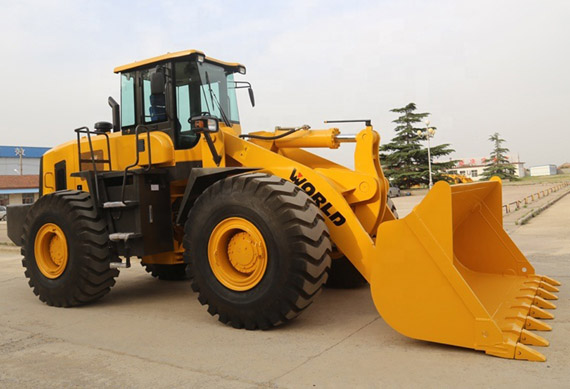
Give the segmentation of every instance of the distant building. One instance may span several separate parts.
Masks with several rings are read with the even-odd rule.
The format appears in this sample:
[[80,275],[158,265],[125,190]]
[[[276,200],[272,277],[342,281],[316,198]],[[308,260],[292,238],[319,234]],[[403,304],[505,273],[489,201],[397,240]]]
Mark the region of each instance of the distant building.
[[49,150],[49,148],[43,147],[10,146],[0,146],[0,175],[35,175],[39,174],[40,157]]
[[40,158],[50,148],[40,147],[10,146],[0,146],[0,205],[9,205],[33,203],[39,197],[39,176]]
[[38,199],[39,193],[39,175],[0,175],[0,205],[4,205],[27,204],[32,203]]
[[530,168],[530,175],[533,176],[539,176],[556,175],[557,173],[557,169],[556,165],[552,164],[548,164],[548,165],[535,166]]
[[[446,171],[451,174],[459,174],[470,178],[474,181],[478,181],[482,178],[484,169],[486,168],[489,162],[488,158],[484,157],[479,158],[466,158],[458,160],[457,166]],[[515,175],[520,178],[525,176],[524,162],[520,162],[518,155],[515,159],[513,155],[507,156],[507,157],[512,165],[515,167]]]

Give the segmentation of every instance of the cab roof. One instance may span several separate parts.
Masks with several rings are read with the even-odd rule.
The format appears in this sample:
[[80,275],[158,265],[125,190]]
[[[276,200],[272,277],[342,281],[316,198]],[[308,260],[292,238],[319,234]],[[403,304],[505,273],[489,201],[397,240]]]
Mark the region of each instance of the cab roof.
[[172,53],[168,53],[163,55],[154,57],[147,59],[120,66],[119,66],[114,69],[114,73],[119,73],[131,70],[147,65],[171,59],[185,57],[190,55],[195,54],[203,55],[207,61],[219,64],[223,66],[232,67],[236,68],[241,67],[246,68],[242,64],[236,63],[232,63],[219,60],[214,58],[208,57],[201,51],[197,50],[185,50]]

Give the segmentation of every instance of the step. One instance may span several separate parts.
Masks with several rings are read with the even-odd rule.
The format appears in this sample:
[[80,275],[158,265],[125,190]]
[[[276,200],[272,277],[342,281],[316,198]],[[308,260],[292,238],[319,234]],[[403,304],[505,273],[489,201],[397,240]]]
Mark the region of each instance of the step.
[[109,264],[109,268],[111,269],[128,268],[128,264],[124,262],[110,262]]
[[138,203],[135,201],[111,201],[107,202],[103,202],[103,208],[107,209],[112,208],[122,208],[136,206]]
[[125,241],[138,238],[142,236],[140,233],[128,232],[116,232],[118,233],[113,233],[109,234],[109,239],[112,241]]

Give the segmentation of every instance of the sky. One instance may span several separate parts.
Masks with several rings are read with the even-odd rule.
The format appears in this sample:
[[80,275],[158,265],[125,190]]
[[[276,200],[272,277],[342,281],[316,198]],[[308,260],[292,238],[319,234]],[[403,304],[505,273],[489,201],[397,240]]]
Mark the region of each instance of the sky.
[[[0,145],[53,146],[74,138],[73,128],[112,119],[107,97],[119,98],[119,77],[112,72],[114,67],[161,54],[195,48],[212,57],[246,65],[248,74],[235,78],[252,82],[257,107],[251,108],[246,90],[238,96],[242,127],[245,132],[308,124],[315,129],[328,127],[323,120],[369,118],[385,143],[394,136],[391,109],[415,102],[420,112],[429,112],[431,124],[438,129],[433,144],[450,143],[456,159],[488,156],[492,147],[488,137],[498,131],[511,151],[529,166],[570,162],[570,49],[570,1],[486,1],[423,1],[391,0],[377,1],[295,0],[284,2],[248,1],[81,1],[14,1],[0,0],[0,69],[2,88],[0,95]],[[351,167],[353,147],[343,145],[340,150],[326,150],[319,153]],[[357,124],[340,126],[342,133],[356,133],[362,128]]]

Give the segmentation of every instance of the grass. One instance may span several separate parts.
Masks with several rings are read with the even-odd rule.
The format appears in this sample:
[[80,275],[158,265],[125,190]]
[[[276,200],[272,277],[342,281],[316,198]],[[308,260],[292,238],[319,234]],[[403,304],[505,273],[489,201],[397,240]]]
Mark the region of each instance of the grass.
[[570,181],[570,174],[560,174],[549,176],[526,176],[517,181],[507,182],[503,181],[503,185],[519,185],[542,184],[550,184],[561,183],[566,181]]

